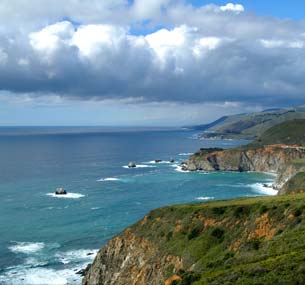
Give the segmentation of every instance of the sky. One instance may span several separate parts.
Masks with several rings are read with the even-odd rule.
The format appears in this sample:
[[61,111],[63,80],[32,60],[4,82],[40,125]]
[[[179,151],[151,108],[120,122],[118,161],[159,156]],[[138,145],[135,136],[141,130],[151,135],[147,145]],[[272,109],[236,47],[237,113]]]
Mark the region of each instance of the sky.
[[289,107],[304,104],[305,79],[305,1],[241,0],[236,2],[195,0],[73,0],[60,1],[54,0],[0,0],[0,126],[29,125],[49,125],[160,126],[180,126],[210,122],[224,115],[258,111],[273,107]]

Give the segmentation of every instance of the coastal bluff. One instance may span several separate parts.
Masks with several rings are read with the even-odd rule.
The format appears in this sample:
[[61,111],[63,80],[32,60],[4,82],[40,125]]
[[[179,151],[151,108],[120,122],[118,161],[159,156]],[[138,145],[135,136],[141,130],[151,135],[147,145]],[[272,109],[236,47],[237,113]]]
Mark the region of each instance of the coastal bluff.
[[237,199],[233,200],[181,205],[166,207],[151,211],[140,221],[128,228],[108,242],[98,253],[91,267],[83,280],[83,285],[141,285],[230,284],[234,285],[275,284],[304,284],[305,276],[304,262],[305,258],[305,194],[301,194]]
[[223,150],[219,149],[203,148],[191,156],[182,165],[182,169],[186,171],[241,171],[239,172],[250,171],[274,173],[277,176],[273,187],[279,191],[279,195],[288,191],[281,191],[284,185],[298,173],[305,170],[305,119],[297,119],[284,122],[269,129],[261,135],[258,139],[247,145],[236,148]]
[[295,167],[292,163],[291,165],[290,162],[299,160],[305,158],[305,148],[300,146],[292,146],[280,144],[269,145],[258,148],[250,148],[246,147],[224,150],[216,150],[211,152],[211,149],[202,149],[197,152],[182,164],[182,169],[186,171],[239,171],[241,172],[248,171],[267,172],[277,174],[277,177],[274,186],[277,189],[281,189],[282,186],[302,168]]

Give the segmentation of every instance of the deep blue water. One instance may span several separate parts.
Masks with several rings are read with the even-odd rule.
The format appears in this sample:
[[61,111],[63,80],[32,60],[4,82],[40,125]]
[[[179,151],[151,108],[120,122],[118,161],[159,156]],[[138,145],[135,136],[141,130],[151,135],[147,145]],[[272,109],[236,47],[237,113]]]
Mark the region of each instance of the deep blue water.
[[[184,173],[179,171],[178,164],[188,157],[187,153],[191,153],[202,147],[222,147],[226,148],[245,143],[241,141],[196,140],[191,138],[195,132],[179,130],[141,130],[95,129],[84,132],[84,129],[28,128],[0,128],[0,284],[80,284],[80,279],[74,271],[83,267],[92,260],[94,255],[88,255],[104,245],[111,237],[142,217],[150,210],[161,206],[189,202],[202,202],[212,199],[226,199],[236,197],[266,195],[259,183],[272,182],[273,176],[257,173]],[[69,193],[68,198],[53,198],[52,194],[57,187],[64,187]],[[155,159],[168,161],[171,156],[177,161],[173,164],[167,163],[154,164],[149,162]],[[131,160],[143,167],[132,169],[124,168]]]

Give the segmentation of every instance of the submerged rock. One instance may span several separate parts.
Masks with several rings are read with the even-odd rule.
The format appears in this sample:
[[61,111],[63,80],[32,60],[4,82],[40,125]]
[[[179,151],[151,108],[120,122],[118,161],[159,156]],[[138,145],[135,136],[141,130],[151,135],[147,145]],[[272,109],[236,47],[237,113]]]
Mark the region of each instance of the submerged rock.
[[84,277],[87,273],[89,270],[91,266],[91,264],[88,264],[85,269],[82,269],[76,272],[76,274],[80,275]]
[[55,192],[56,195],[66,195],[67,193],[67,192],[64,188],[60,187],[61,188],[57,188]]
[[129,162],[128,165],[129,168],[135,168],[136,167],[136,163],[132,162]]

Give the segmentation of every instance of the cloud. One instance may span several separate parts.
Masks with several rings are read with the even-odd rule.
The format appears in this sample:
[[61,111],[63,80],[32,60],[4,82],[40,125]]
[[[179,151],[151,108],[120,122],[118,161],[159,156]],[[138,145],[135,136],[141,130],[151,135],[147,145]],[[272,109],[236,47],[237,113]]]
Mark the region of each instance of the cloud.
[[170,0],[134,0],[134,2],[132,8],[131,7],[132,12],[137,20],[144,20],[153,18],[157,16],[172,2],[174,1]]
[[24,29],[16,28],[5,14],[14,12],[18,7],[14,3],[3,0],[0,5],[0,16],[6,17],[10,28],[0,31],[0,88],[15,94],[31,94],[35,99],[49,93],[64,98],[101,101],[110,100],[122,101],[127,98],[133,98],[134,102],[165,102],[195,104],[218,104],[222,102],[237,102],[241,104],[282,105],[290,104],[293,99],[296,104],[303,102],[305,86],[305,64],[300,59],[305,57],[305,47],[304,22],[259,16],[245,11],[242,5],[230,3],[221,7],[211,4],[199,7],[195,7],[182,1],[171,1],[167,0],[149,1],[137,0],[132,4],[122,0],[110,1],[66,1],[62,4],[56,4],[56,9],[51,5],[48,15],[46,6],[37,1],[31,1],[30,6],[37,5],[37,18],[33,17],[33,11],[21,0],[18,10],[22,11],[19,21],[25,21]]
[[3,51],[4,50],[0,48],[0,65],[4,65],[6,62],[8,57],[7,53]]
[[244,7],[242,5],[238,4],[235,4],[229,3],[223,6],[220,6],[220,10],[223,11],[232,11],[237,13],[244,12]]
[[293,41],[277,40],[268,40],[262,39],[260,41],[263,47],[268,48],[297,48],[301,49],[304,48],[305,44],[305,42],[302,40]]

